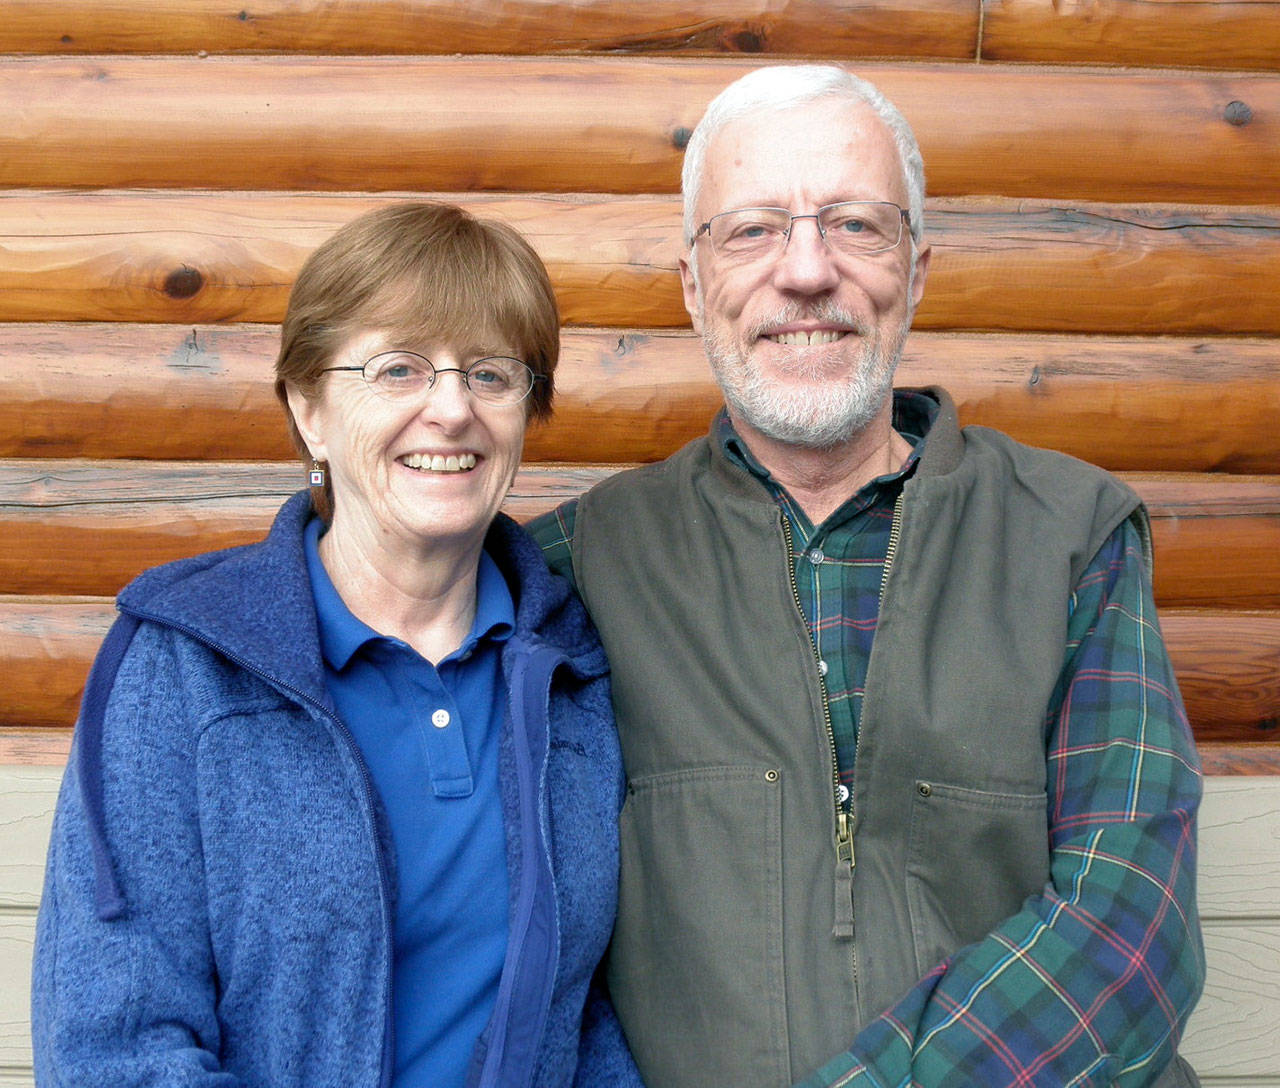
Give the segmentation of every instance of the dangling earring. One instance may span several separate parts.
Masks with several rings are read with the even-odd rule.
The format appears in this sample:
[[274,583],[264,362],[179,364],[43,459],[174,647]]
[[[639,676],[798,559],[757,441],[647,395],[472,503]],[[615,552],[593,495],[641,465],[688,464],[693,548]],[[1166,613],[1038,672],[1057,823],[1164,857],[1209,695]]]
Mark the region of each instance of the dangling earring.
[[309,476],[309,483],[311,487],[323,487],[325,483],[325,471],[321,463],[317,460],[313,458]]

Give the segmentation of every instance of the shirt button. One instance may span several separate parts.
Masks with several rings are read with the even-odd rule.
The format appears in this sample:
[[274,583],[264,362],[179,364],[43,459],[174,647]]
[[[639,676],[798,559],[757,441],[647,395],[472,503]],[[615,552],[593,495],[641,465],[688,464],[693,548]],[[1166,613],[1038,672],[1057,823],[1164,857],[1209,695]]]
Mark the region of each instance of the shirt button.
[[813,565],[820,565],[826,558],[824,553],[820,547],[814,547],[808,554],[808,558]]
[[837,793],[839,803],[843,805],[848,801],[850,794],[848,787],[844,784],[840,784]]
[[451,720],[449,712],[442,708],[434,711],[431,717],[432,724],[437,728],[442,729],[448,726]]
[[828,663],[824,660],[819,660],[818,665],[818,670],[821,677],[825,677],[828,673],[829,669]]

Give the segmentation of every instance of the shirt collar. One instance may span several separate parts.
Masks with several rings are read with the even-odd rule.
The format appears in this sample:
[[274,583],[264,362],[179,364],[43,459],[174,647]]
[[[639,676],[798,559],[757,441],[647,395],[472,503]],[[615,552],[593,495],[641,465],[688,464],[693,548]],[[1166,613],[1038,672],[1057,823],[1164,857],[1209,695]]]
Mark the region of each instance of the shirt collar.
[[[319,556],[318,543],[323,527],[321,519],[313,517],[307,524],[304,535],[304,550],[316,608],[322,656],[332,669],[340,671],[365,644],[373,640],[388,638],[363,622],[350,611],[334,586]],[[483,550],[478,563],[476,612],[470,632],[460,647],[445,660],[465,656],[481,640],[504,641],[514,633],[515,610],[509,587],[493,559]]]
[[[912,473],[923,451],[926,438],[939,410],[939,404],[931,397],[921,392],[906,390],[894,390],[892,427],[913,447],[911,454],[898,470],[873,480],[868,486],[880,486],[908,476]],[[726,410],[722,408],[713,422],[713,437],[729,460],[745,469],[773,489],[782,490],[765,467],[758,462],[734,428]]]

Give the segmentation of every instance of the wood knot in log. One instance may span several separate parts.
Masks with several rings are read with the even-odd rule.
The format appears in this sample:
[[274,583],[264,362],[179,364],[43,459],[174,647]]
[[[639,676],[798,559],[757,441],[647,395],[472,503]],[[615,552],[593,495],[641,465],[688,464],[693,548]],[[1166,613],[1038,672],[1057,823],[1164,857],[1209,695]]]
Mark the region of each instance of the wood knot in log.
[[1253,117],[1252,109],[1245,103],[1235,99],[1227,105],[1224,112],[1224,117],[1227,122],[1236,126],[1242,126],[1250,123]]
[[199,271],[184,265],[170,273],[165,280],[163,289],[166,295],[174,299],[188,299],[198,293],[204,285],[204,277]]
[[679,126],[672,131],[671,138],[673,146],[678,150],[683,151],[686,147],[692,135],[692,130],[684,126]]

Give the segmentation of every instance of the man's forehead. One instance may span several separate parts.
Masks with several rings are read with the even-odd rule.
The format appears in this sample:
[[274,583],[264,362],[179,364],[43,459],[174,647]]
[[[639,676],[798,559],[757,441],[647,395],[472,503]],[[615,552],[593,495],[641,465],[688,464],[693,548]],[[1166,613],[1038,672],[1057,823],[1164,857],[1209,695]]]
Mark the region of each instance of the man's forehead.
[[741,200],[787,203],[796,190],[813,190],[805,195],[821,199],[888,199],[902,202],[906,196],[899,155],[891,131],[867,103],[828,96],[792,106],[760,109],[726,123],[710,140],[704,165],[701,195],[710,201],[741,206]]

